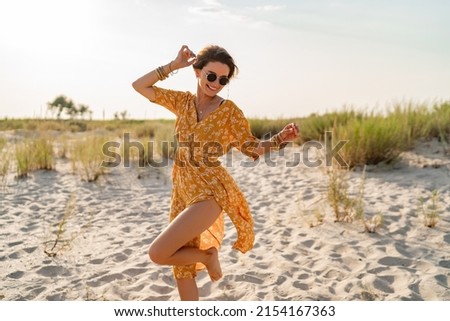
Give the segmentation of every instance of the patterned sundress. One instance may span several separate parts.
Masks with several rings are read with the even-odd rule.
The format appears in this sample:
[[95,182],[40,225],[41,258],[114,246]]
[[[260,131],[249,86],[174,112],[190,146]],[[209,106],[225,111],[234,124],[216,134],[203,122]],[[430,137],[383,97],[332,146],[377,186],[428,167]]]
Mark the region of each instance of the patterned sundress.
[[[222,212],[212,226],[184,246],[196,247],[202,249],[213,247],[220,248],[224,235],[224,212],[229,216],[237,231],[237,239],[232,246],[243,253],[253,248],[254,238],[254,224],[247,201],[234,180],[217,159],[234,147],[253,159],[257,159],[258,155],[253,151],[259,140],[252,135],[249,124],[242,111],[231,100],[225,100],[217,109],[206,115],[204,119],[198,122],[195,104],[195,95],[189,92],[174,91],[153,86],[157,97],[153,102],[165,107],[176,115],[175,132],[177,136],[177,147],[172,175],[173,182],[169,220],[171,221],[183,210],[194,203],[214,198],[221,208]],[[188,278],[195,278],[197,270],[204,268],[202,263],[182,266],[174,266],[173,270],[175,278],[179,279]]]

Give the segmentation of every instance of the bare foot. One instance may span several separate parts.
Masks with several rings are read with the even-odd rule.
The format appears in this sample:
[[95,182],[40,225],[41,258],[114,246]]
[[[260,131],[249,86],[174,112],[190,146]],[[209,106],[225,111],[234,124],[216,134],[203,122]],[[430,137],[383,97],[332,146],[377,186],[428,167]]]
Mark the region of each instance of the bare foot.
[[216,248],[212,247],[207,250],[206,249],[207,259],[204,263],[207,269],[209,274],[212,281],[216,281],[219,280],[222,276],[222,272],[218,256],[218,252]]

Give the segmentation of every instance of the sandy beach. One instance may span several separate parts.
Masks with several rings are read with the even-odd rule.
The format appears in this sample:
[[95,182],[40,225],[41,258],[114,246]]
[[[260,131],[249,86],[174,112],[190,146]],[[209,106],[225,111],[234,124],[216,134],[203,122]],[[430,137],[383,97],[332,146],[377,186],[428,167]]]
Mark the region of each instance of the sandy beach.
[[[220,281],[212,283],[206,272],[199,272],[198,279],[201,300],[450,300],[450,157],[435,140],[419,143],[414,150],[402,154],[399,161],[392,165],[369,166],[366,171],[364,201],[367,218],[382,213],[385,223],[373,233],[367,233],[360,222],[334,222],[334,217],[326,202],[327,176],[323,168],[310,168],[301,163],[294,166],[285,162],[294,160],[294,154],[301,154],[301,146],[286,148],[284,156],[272,155],[273,164],[261,161],[250,168],[246,157],[237,153],[223,161],[247,198],[255,221],[256,239],[254,249],[244,255],[230,248],[235,239],[234,227],[227,217],[225,239],[219,254],[224,275]],[[149,244],[167,224],[171,186],[171,168],[116,168],[96,182],[88,183],[72,174],[68,160],[58,159],[55,171],[39,171],[31,173],[29,178],[18,180],[10,173],[5,188],[0,194],[0,300],[178,300],[178,295],[170,267],[158,266],[150,262],[147,253]],[[434,190],[438,190],[442,216],[434,228],[425,227],[418,207],[420,197],[428,200]],[[356,191],[360,183],[361,170],[348,173],[350,190]],[[314,215],[314,210],[324,214],[321,224]],[[58,229],[62,238],[54,245]]]

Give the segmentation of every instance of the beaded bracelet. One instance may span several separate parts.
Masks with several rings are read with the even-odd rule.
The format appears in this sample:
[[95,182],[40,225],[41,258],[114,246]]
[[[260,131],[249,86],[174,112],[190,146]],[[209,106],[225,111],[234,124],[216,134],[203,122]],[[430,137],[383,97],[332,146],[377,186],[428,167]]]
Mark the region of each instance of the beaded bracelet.
[[178,69],[176,70],[172,70],[171,65],[173,61],[172,60],[169,64],[169,73],[170,75],[174,75],[174,74],[178,73]]
[[272,143],[272,147],[278,150],[285,148],[288,144],[288,142],[283,142],[280,133],[277,134],[271,137],[270,142]]

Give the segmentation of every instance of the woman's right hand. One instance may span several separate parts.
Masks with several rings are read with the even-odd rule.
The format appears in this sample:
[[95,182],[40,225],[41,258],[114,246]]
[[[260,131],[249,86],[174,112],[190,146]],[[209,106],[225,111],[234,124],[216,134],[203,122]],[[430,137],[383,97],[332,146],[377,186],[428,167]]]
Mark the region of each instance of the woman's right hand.
[[187,45],[183,45],[179,51],[176,58],[175,59],[172,64],[172,70],[179,69],[190,66],[195,62],[196,58],[196,56],[194,52],[190,50],[188,46]]

